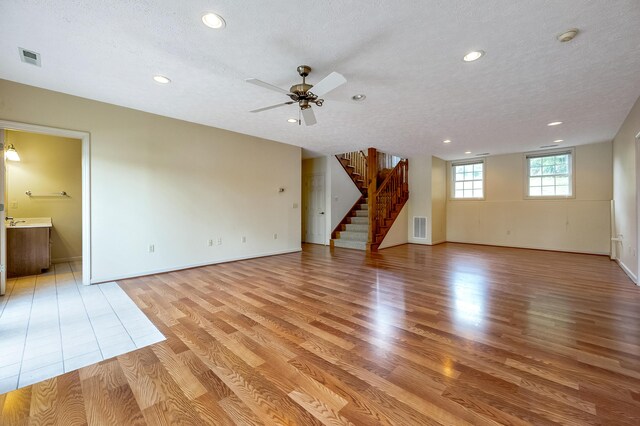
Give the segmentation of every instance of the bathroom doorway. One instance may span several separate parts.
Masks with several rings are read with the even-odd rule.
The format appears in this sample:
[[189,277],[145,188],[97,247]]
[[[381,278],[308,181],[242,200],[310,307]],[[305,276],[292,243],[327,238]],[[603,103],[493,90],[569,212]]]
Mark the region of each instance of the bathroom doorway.
[[67,264],[76,271],[83,284],[91,284],[89,201],[89,137],[87,133],[19,123],[0,122],[0,142],[4,148],[5,157],[0,166],[0,189],[3,207],[0,234],[1,277],[0,296],[6,292],[7,275],[15,277],[32,274],[40,270],[54,270],[53,264]]

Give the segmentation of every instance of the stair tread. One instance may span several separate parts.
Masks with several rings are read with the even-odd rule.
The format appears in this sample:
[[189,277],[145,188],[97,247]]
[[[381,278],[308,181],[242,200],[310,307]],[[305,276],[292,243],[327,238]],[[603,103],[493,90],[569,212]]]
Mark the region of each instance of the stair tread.
[[366,242],[368,238],[368,231],[363,232],[361,231],[340,231],[338,239],[342,240],[353,241],[362,241]]
[[356,241],[351,241],[345,240],[335,239],[333,240],[334,244],[334,248],[335,247],[350,249],[362,250],[365,251],[366,249],[366,242]]

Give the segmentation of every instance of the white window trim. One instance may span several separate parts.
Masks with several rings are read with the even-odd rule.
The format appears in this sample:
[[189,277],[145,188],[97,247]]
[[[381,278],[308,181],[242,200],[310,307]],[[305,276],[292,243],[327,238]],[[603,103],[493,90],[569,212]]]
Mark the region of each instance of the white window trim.
[[[575,155],[575,147],[569,147],[571,148],[555,149],[544,151],[536,151],[524,153],[523,156],[524,171],[523,192],[525,200],[557,200],[576,199],[576,178]],[[571,195],[564,196],[560,195],[546,196],[529,196],[529,174],[530,172],[528,159],[532,157],[541,157],[557,155],[569,152],[571,158],[570,165],[571,171],[570,175],[571,183]]]
[[[451,201],[481,201],[485,200],[486,196],[486,163],[485,158],[480,159],[476,159],[462,160],[455,161],[451,161],[448,169],[449,177],[448,181],[449,183],[448,199]],[[482,188],[483,195],[482,197],[462,198],[458,198],[454,196],[455,192],[455,173],[452,172],[455,166],[465,165],[472,164],[479,164],[479,163],[483,164],[482,180],[483,190]]]

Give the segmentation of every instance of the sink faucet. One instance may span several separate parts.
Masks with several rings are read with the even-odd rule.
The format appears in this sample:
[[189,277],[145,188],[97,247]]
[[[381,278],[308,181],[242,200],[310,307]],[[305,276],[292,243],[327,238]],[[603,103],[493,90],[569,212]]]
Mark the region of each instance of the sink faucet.
[[9,226],[15,226],[19,223],[26,223],[26,220],[16,220],[12,217],[6,217],[5,220],[9,220]]

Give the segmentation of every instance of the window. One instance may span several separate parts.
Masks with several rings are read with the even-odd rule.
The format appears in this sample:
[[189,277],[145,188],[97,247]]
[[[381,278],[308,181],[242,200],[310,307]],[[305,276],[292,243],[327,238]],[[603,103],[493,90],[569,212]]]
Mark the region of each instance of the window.
[[480,199],[484,198],[483,186],[484,180],[484,161],[475,161],[477,162],[457,163],[452,163],[452,175],[453,185],[452,198],[457,199]]
[[526,155],[528,172],[527,185],[527,193],[528,197],[569,197],[573,196],[573,180],[572,175],[573,163],[572,165],[573,151],[567,151],[539,154]]

